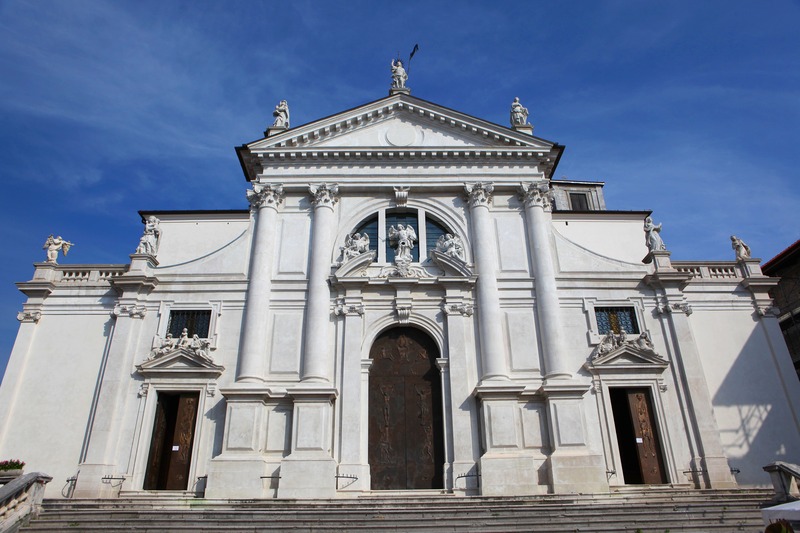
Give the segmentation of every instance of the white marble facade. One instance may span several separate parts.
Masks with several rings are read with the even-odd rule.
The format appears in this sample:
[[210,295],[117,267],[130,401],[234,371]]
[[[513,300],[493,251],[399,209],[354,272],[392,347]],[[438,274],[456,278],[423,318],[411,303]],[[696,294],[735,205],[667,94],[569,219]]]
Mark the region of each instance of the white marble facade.
[[[304,126],[269,128],[266,138],[238,149],[249,190],[236,211],[141,212],[146,234],[127,265],[65,265],[38,263],[32,280],[19,285],[28,299],[19,315],[20,329],[0,393],[0,457],[20,457],[33,469],[55,476],[47,495],[58,498],[65,480],[72,495],[110,497],[155,490],[149,467],[162,400],[186,397],[194,404],[191,440],[172,444],[186,465],[179,489],[213,498],[305,498],[352,497],[378,489],[370,433],[371,347],[388,332],[418,330],[437,347],[431,363],[441,396],[432,406],[438,460],[437,488],[463,495],[510,495],[607,491],[625,485],[653,483],[629,458],[649,445],[658,457],[658,483],[699,487],[768,485],[762,466],[776,460],[800,462],[800,390],[766,291],[774,284],[749,257],[723,262],[678,262],[665,250],[648,251],[642,224],[649,211],[606,211],[600,183],[552,180],[563,146],[532,136],[529,130],[499,126],[395,91],[390,96]],[[172,321],[196,311],[205,318],[202,338],[173,329]],[[606,318],[620,311],[633,331],[607,334]],[[644,434],[620,427],[627,417],[646,426]],[[635,398],[645,403],[636,420]]]

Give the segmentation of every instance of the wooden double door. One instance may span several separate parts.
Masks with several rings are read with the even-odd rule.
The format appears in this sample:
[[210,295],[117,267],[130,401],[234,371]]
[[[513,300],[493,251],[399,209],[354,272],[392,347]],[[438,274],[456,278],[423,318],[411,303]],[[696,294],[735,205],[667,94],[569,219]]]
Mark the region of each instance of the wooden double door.
[[189,475],[194,441],[199,399],[199,392],[166,392],[158,391],[157,404],[146,474],[143,489],[148,490],[189,490]]
[[442,415],[442,395],[440,374],[435,362],[439,352],[433,340],[420,330],[405,327],[388,330],[375,341],[370,353],[372,361],[369,378],[369,460],[371,471],[371,489],[376,490],[395,490],[443,488],[444,445]]
[[610,388],[609,390],[625,484],[664,484],[668,482],[664,465],[662,449],[649,388]]

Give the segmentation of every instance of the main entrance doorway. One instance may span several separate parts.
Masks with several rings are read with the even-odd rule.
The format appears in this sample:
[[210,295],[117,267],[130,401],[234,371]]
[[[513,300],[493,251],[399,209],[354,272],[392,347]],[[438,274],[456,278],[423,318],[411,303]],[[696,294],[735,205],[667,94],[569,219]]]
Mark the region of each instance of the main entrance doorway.
[[369,458],[372,490],[434,489],[443,487],[444,444],[443,433],[441,379],[435,363],[439,351],[433,340],[424,333],[414,328],[403,327],[389,330],[377,338],[370,351],[372,362],[369,379]]
[[656,425],[649,388],[609,388],[610,396],[625,484],[663,484],[668,483],[665,472],[661,445]]
[[152,437],[144,484],[144,490],[187,490],[197,414],[199,396],[198,392],[179,393],[163,392],[159,391]]

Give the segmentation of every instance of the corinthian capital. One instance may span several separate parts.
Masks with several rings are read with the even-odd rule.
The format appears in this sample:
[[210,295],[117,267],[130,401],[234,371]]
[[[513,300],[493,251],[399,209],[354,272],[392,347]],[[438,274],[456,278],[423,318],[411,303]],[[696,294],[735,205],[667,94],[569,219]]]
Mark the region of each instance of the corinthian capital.
[[469,183],[465,184],[465,190],[467,194],[470,206],[471,207],[484,206],[488,206],[491,201],[492,195],[494,188],[492,183],[483,183],[479,182],[472,184]]
[[284,191],[282,185],[278,184],[277,185],[254,183],[252,189],[246,191],[247,198],[250,203],[252,208],[257,209],[261,207],[270,207],[277,208],[283,202],[284,196]]
[[319,185],[309,185],[309,191],[312,196],[312,202],[315,207],[328,207],[332,209],[334,205],[338,202],[338,184],[329,185],[324,183]]
[[519,189],[520,197],[524,202],[525,206],[529,207],[533,206],[540,207],[547,211],[551,210],[552,204],[552,192],[546,182],[539,182],[535,183],[522,183]]

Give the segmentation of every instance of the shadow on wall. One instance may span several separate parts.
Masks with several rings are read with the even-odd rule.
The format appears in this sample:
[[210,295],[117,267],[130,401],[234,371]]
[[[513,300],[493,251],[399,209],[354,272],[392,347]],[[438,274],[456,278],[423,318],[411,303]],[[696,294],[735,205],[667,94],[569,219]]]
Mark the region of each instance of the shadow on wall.
[[[800,423],[797,418],[798,414],[790,404],[792,397],[796,405],[800,399],[800,384],[793,383],[794,375],[778,375],[786,365],[776,362],[764,335],[762,327],[759,323],[751,333],[713,398],[714,412],[721,435],[722,443],[732,469],[740,470],[735,476],[739,484],[771,486],[769,477],[761,468],[775,461],[800,462]],[[714,364],[713,357],[705,360],[704,364]],[[714,367],[705,369],[708,376],[714,372]]]

